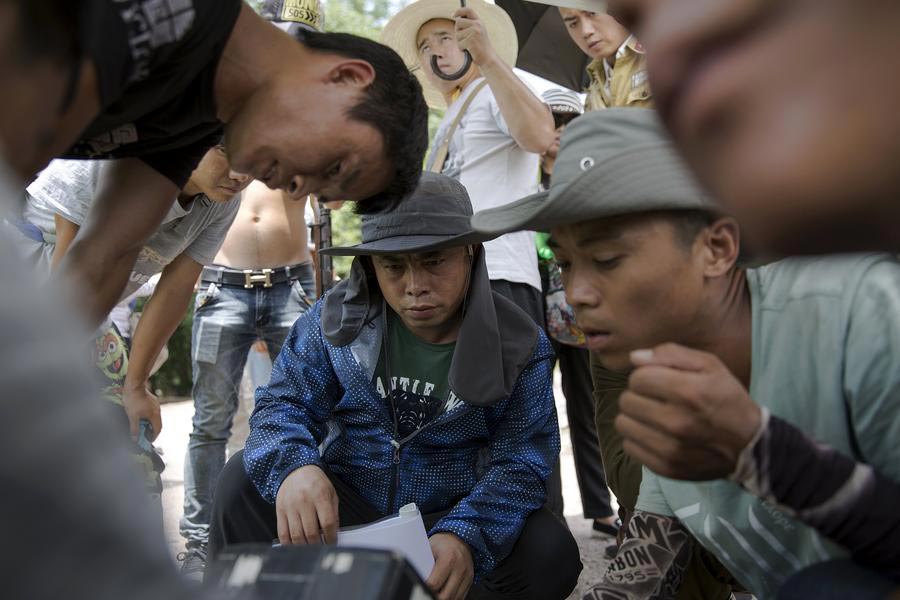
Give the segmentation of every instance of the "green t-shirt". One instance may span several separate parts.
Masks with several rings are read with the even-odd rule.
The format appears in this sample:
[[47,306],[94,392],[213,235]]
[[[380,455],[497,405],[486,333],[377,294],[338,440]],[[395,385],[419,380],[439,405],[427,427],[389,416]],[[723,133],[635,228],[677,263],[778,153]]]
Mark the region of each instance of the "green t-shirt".
[[[790,259],[747,272],[752,308],[752,363],[750,393],[754,400],[815,439],[868,464],[895,481],[900,481],[900,388],[900,263],[887,255],[854,255],[825,258]],[[659,477],[645,468],[637,508],[643,511],[677,517],[700,543],[717,556],[736,578],[760,599],[772,598],[788,576],[808,565],[847,554],[844,550],[809,527],[725,480],[700,483],[682,482]]]
[[398,441],[410,436],[436,417],[457,405],[461,401],[449,390],[448,375],[456,343],[432,344],[422,340],[407,329],[401,320],[392,310],[388,309],[387,349],[390,357],[391,386],[384,385],[386,368],[384,352],[379,357],[374,384],[380,396],[388,402],[397,426]]

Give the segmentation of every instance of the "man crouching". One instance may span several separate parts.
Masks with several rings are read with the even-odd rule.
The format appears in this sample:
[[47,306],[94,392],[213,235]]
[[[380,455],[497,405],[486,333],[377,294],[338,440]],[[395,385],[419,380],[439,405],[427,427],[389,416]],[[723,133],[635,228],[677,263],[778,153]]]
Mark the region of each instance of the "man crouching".
[[209,548],[213,556],[227,544],[279,540],[283,544],[334,543],[338,526],[360,525],[394,513],[406,503],[415,502],[423,514],[436,563],[427,583],[442,598],[565,598],[576,584],[581,565],[574,537],[545,507],[545,484],[560,447],[552,387],[550,345],[533,320],[513,303],[491,292],[481,242],[491,238],[470,229],[471,205],[464,187],[446,176],[426,173],[414,193],[392,212],[363,216],[361,245],[330,249],[329,253],[355,256],[350,275],[296,323],[275,363],[270,384],[258,390],[247,448],[225,466],[216,494]]

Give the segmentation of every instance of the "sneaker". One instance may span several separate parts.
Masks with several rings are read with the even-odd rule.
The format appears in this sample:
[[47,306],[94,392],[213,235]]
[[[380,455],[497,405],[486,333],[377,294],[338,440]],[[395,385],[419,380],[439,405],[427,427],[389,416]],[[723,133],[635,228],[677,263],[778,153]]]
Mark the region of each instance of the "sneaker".
[[594,519],[592,527],[592,537],[599,538],[612,537],[616,537],[621,526],[621,520],[617,518],[612,524],[610,524]]
[[186,549],[186,551],[179,553],[176,558],[181,563],[180,570],[183,576],[190,580],[202,583],[206,567],[207,555],[206,548],[193,546]]

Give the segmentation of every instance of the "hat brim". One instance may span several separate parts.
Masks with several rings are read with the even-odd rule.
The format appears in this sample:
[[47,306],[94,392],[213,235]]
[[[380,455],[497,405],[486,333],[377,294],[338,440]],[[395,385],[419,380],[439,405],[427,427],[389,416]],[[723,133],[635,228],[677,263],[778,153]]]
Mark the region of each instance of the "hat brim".
[[453,236],[441,235],[417,235],[397,236],[351,246],[323,248],[319,252],[324,255],[337,256],[353,256],[420,253],[436,251],[448,248],[479,244],[498,237],[494,234],[470,231],[465,233]]
[[605,0],[529,0],[538,3],[552,6],[582,10],[599,13],[606,13],[608,2]]
[[715,210],[716,206],[696,182],[687,167],[668,143],[662,143],[633,148],[589,169],[566,185],[551,186],[550,191],[532,195],[503,206],[478,212],[473,215],[471,222],[476,231],[497,235],[522,230],[549,231],[553,228],[599,219],[643,212],[678,210]]
[[[447,106],[444,97],[428,80],[423,70],[431,65],[421,65],[416,44],[416,37],[423,24],[435,19],[452,19],[453,14],[460,8],[460,0],[417,0],[404,8],[391,18],[382,31],[381,42],[390,47],[398,53],[408,68],[420,81],[427,104],[433,108],[443,109]],[[467,6],[474,9],[485,27],[491,44],[501,59],[511,67],[515,65],[518,53],[518,40],[516,31],[512,21],[506,11],[492,3],[481,0],[467,0]]]

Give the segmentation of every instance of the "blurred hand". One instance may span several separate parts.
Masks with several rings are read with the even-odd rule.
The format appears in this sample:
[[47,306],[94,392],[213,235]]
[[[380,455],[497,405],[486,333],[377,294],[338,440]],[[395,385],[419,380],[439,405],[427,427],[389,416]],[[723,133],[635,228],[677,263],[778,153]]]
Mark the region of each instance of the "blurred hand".
[[632,352],[631,358],[636,367],[629,379],[629,388],[620,396],[620,412],[615,421],[616,429],[623,435],[623,447],[626,452],[661,476],[692,481],[710,480],[726,477],[734,470],[740,453],[752,439],[761,422],[761,410],[752,400],[744,386],[714,355],[671,344],[666,344],[649,351]]
[[497,57],[483,23],[472,8],[467,7],[458,9],[453,15],[456,25],[456,33],[458,46],[462,50],[468,50],[471,55],[473,62],[480,65],[495,60]]
[[148,420],[152,426],[153,441],[159,434],[162,429],[160,404],[159,399],[147,389],[145,382],[133,387],[126,386],[123,392],[122,400],[129,422],[130,433],[134,441],[138,439],[141,418]]
[[324,534],[324,542],[331,544],[336,543],[339,520],[338,513],[338,498],[335,489],[321,468],[315,465],[308,465],[295,470],[282,482],[276,497],[277,530],[280,543],[284,545],[320,544]]
[[474,581],[474,568],[472,554],[467,544],[454,534],[445,532],[434,535],[429,539],[435,561],[435,565],[425,584],[437,595],[438,600],[463,600],[466,596]]

